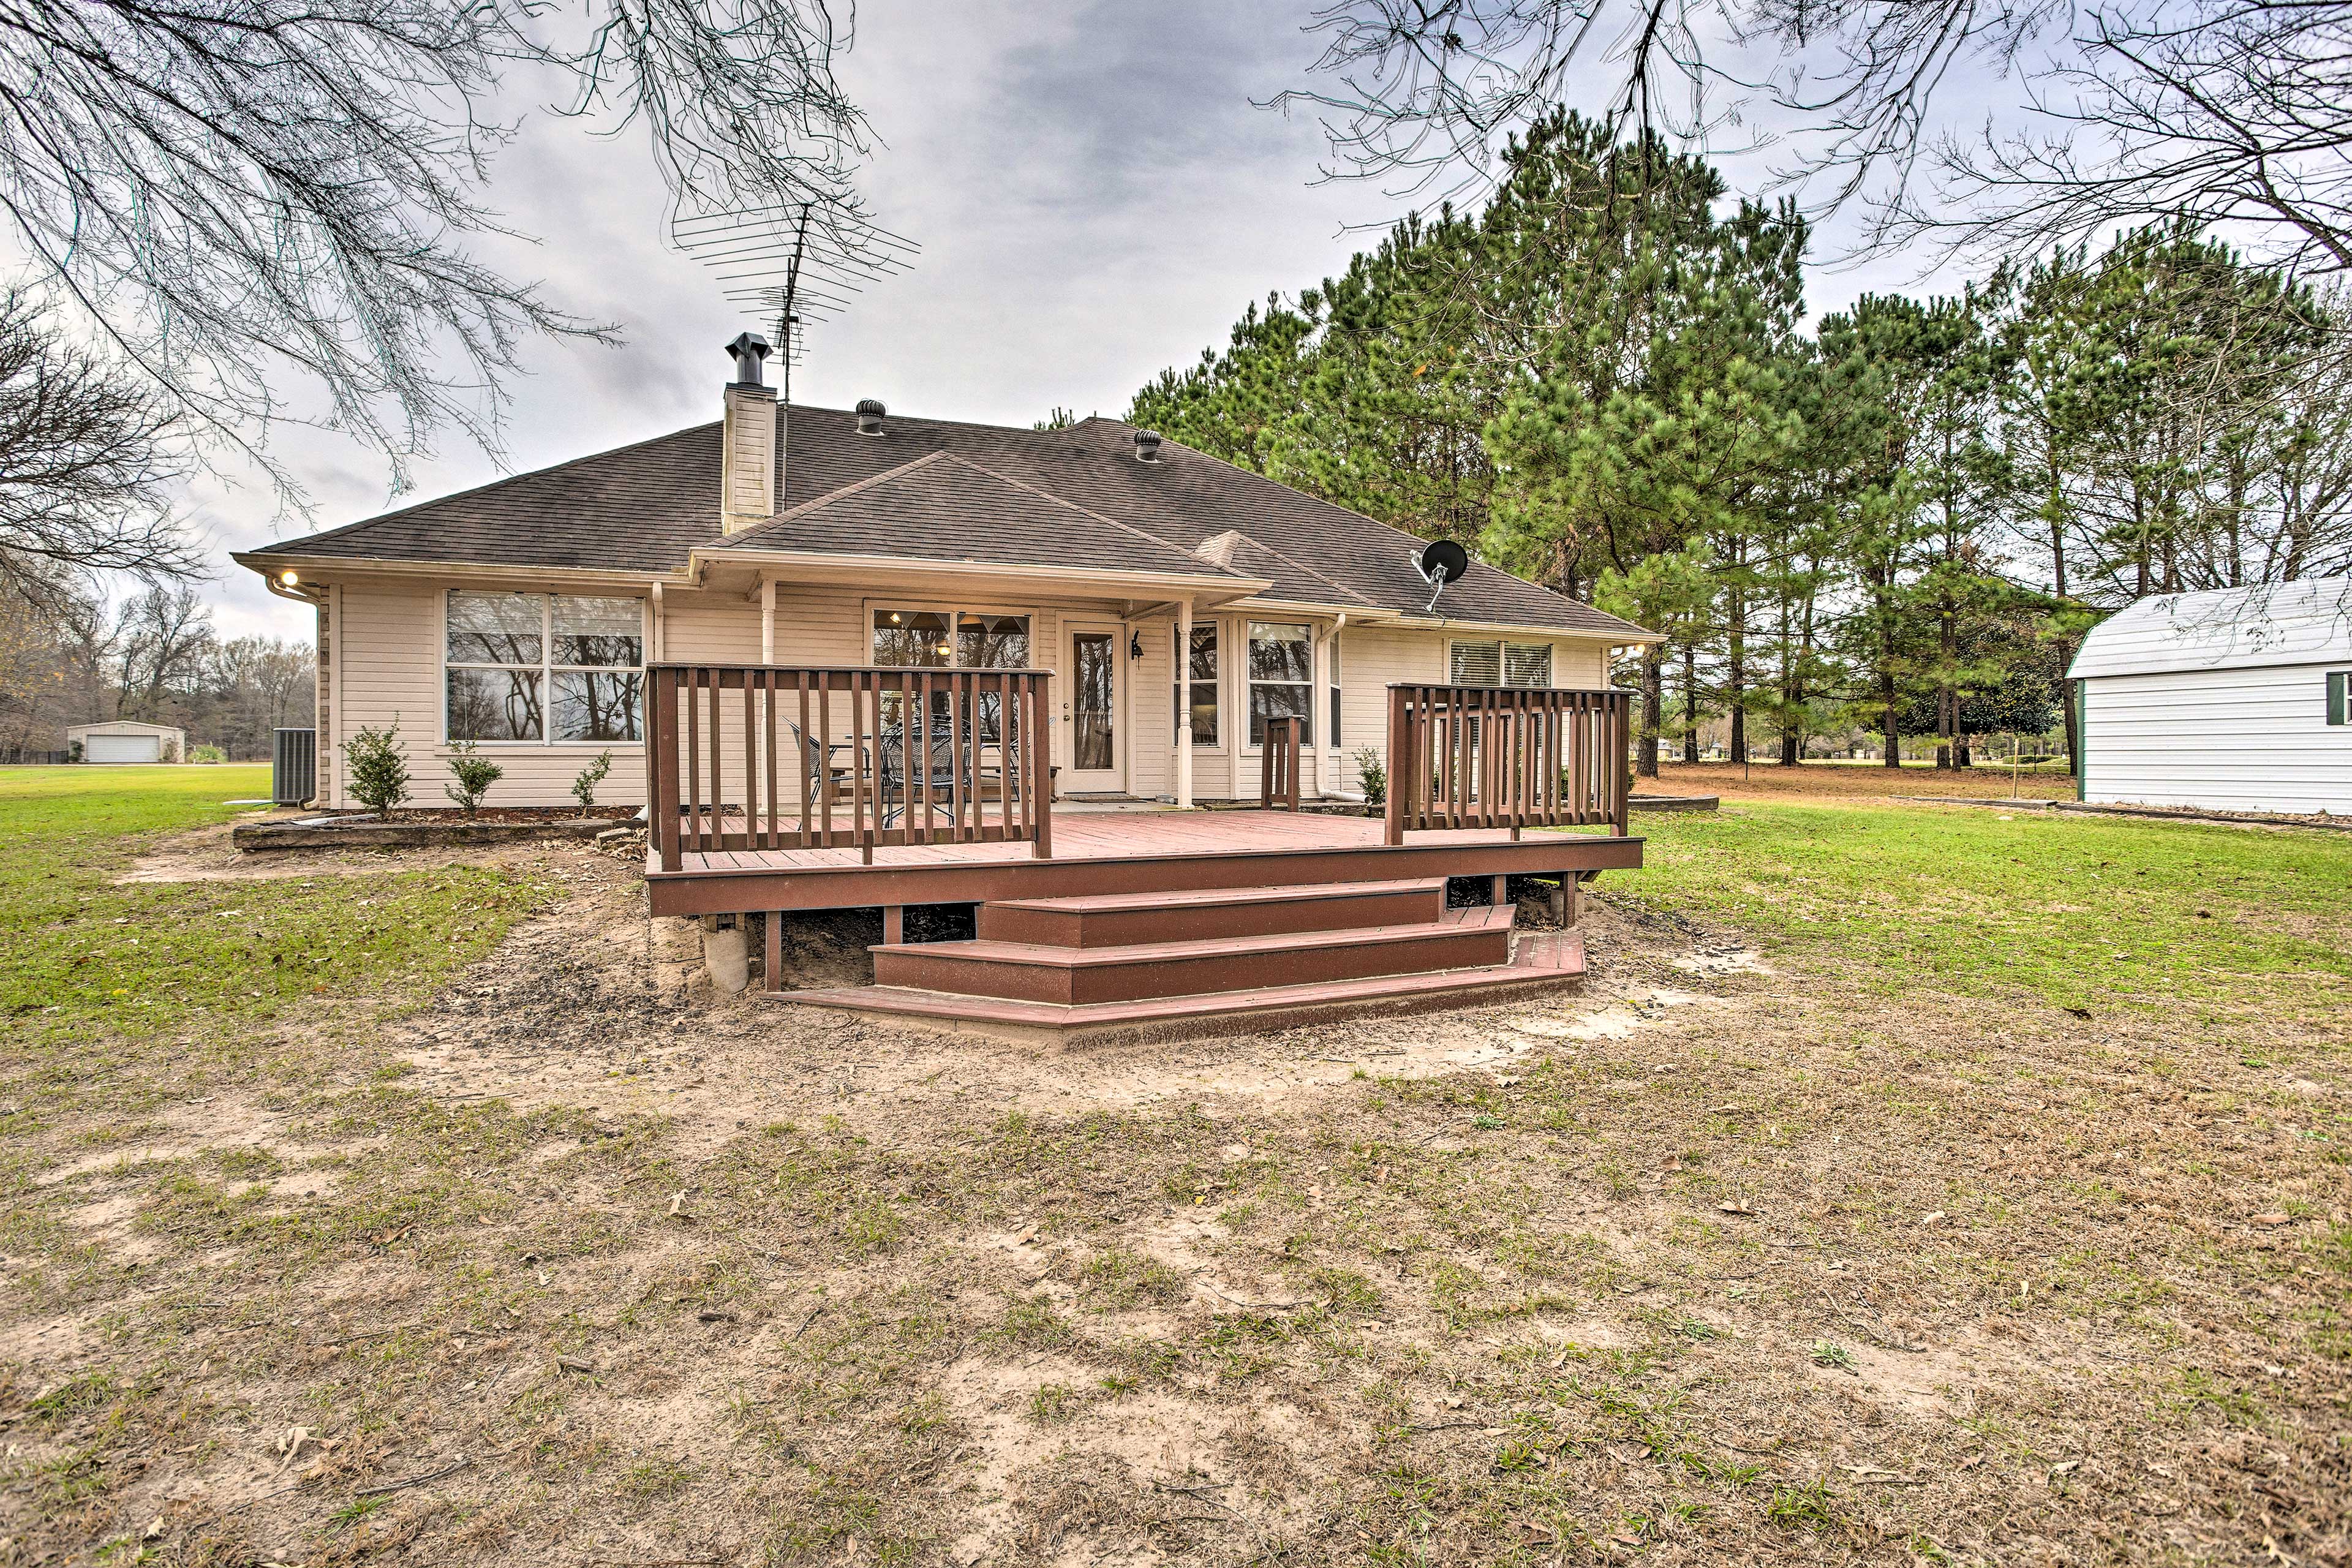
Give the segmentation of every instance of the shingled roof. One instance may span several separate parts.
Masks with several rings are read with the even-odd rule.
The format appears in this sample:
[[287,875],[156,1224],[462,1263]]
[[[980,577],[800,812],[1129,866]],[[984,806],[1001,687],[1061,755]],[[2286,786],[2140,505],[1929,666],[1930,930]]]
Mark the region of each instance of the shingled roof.
[[[891,416],[879,435],[859,435],[853,412],[797,406],[779,412],[783,490],[775,520],[728,537],[719,527],[720,425],[712,422],[252,552],[252,555],[674,574],[698,547],[894,555],[912,559],[1066,563],[1084,567],[1271,579],[1262,597],[1339,607],[1360,605],[1419,616],[1430,595],[1412,564],[1420,542],[1398,530],[1176,444],[1163,441],[1156,464],[1135,459],[1131,425],[1097,416],[1054,432]],[[1634,640],[1646,636],[1632,624],[1477,562],[1446,591],[1436,613],[1450,620],[1543,627]]]

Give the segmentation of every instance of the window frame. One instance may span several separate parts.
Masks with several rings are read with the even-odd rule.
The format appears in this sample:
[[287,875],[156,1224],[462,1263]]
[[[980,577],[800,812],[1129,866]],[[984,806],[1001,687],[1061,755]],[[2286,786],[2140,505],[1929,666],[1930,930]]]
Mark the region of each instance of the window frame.
[[[1495,689],[1549,689],[1558,658],[1558,645],[1552,641],[1516,642],[1500,637],[1448,639],[1447,647],[1449,683]],[[1493,647],[1496,679],[1491,689],[1475,682],[1457,681],[1453,679],[1457,649]],[[1541,651],[1544,679],[1540,685],[1533,681],[1515,682],[1510,678],[1511,658],[1515,649],[1522,654]]]
[[[950,600],[868,598],[861,601],[866,666],[870,668],[920,669],[989,669],[1037,670],[1045,668],[1037,663],[1042,612],[1036,607]],[[944,665],[878,666],[873,643],[876,616],[896,611],[915,614],[939,614],[947,617],[950,662]],[[995,618],[1020,617],[1027,623],[1029,663],[1003,668],[961,664],[960,622],[966,616]]]
[[[1298,742],[1303,749],[1315,746],[1317,727],[1314,707],[1316,623],[1309,621],[1274,620],[1251,617],[1242,620],[1244,655],[1239,674],[1242,680],[1245,725],[1242,733],[1244,752],[1263,750],[1265,737],[1254,693],[1260,687],[1297,687],[1302,692],[1302,731]],[[1307,668],[1304,680],[1262,680],[1255,676],[1251,650],[1257,639],[1254,629],[1260,626],[1301,630],[1307,634]]]
[[1211,739],[1204,742],[1196,736],[1192,742],[1194,754],[1221,750],[1223,742],[1223,683],[1225,665],[1223,621],[1213,616],[1195,620],[1191,630],[1196,638],[1205,632],[1210,638],[1213,674],[1204,679],[1191,673],[1190,648],[1182,647],[1183,629],[1178,622],[1171,624],[1172,731],[1180,742],[1189,725],[1192,708],[1190,699],[1204,685],[1210,692]]
[[[650,596],[625,592],[592,592],[473,587],[460,584],[446,586],[437,594],[437,745],[444,750],[467,744],[489,748],[556,750],[565,748],[601,751],[614,748],[644,748],[651,689],[645,673],[651,647]],[[449,679],[451,670],[535,671],[540,681],[540,738],[465,741],[450,736]],[[450,609],[455,597],[460,594],[482,597],[525,597],[537,600],[540,607],[540,657],[535,666],[450,658]],[[638,738],[632,740],[558,739],[553,734],[555,677],[559,674],[633,674],[638,678]],[[591,666],[556,663],[553,605],[558,598],[627,600],[638,607],[638,661],[634,665]]]

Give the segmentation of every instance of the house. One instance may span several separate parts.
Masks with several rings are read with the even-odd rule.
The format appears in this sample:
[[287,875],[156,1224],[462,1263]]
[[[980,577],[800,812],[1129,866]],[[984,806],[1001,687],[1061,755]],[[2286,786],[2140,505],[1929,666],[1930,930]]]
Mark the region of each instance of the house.
[[2352,576],[2156,597],[2142,599],[2093,629],[2069,668],[2079,710],[2078,796],[2085,802],[2282,813],[2352,813],[2352,721],[2346,688],[2352,683]]
[[[849,411],[779,405],[761,370],[767,345],[745,333],[718,421],[236,557],[318,611],[320,805],[352,805],[341,749],[359,727],[394,723],[420,775],[470,742],[504,768],[490,805],[562,804],[582,767],[609,752],[604,802],[648,802],[655,910],[721,921],[793,909],[1147,894],[1224,897],[1235,930],[1338,919],[1332,910],[1246,906],[1230,889],[1638,865],[1622,826],[1624,696],[1608,689],[1610,652],[1654,634],[1481,563],[1433,584],[1418,540],[1114,419],[1044,431],[905,417],[870,400]],[[1192,813],[1201,802],[1360,800],[1365,763],[1402,778],[1386,818]],[[1367,959],[1327,939],[1255,972],[1360,980]],[[1146,932],[1222,929],[1199,909],[1091,923]],[[1557,823],[1611,825],[1619,842],[1566,837],[1520,844],[1521,828]],[[1066,965],[1029,989],[1066,1008],[1074,982]],[[1009,931],[1033,914],[982,920]]]
[[96,764],[147,764],[182,762],[186,754],[184,731],[174,727],[119,720],[103,722],[70,725],[66,728],[68,751],[82,762]]

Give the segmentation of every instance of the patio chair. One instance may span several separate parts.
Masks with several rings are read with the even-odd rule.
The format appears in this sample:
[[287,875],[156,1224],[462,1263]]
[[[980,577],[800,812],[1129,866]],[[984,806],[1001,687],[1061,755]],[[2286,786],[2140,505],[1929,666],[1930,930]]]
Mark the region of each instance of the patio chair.
[[903,725],[887,726],[880,732],[877,752],[877,801],[887,807],[880,825],[887,827],[900,820],[915,798],[919,783],[934,803],[952,807],[977,795],[984,804],[1001,787],[1001,767],[980,766],[980,753],[986,742],[971,743],[968,724],[961,734],[943,722],[933,725],[923,749],[926,754],[910,772],[908,763],[908,746]]

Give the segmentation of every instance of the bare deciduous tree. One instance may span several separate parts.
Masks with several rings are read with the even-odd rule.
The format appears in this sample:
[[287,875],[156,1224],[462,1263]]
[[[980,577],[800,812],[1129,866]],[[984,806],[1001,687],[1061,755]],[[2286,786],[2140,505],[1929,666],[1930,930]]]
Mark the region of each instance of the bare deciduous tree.
[[171,423],[146,388],[59,342],[43,313],[21,292],[0,293],[0,586],[32,604],[58,605],[79,590],[79,574],[94,569],[181,576],[197,570],[200,557],[171,514],[172,486],[181,471],[168,451]]
[[[1309,105],[1323,116],[1334,175],[1379,177],[1402,192],[1462,198],[1485,188],[1504,141],[1561,104],[1606,97],[1612,132],[1651,129],[1704,143],[1730,122],[1752,140],[1761,107],[1790,139],[1787,178],[1806,181],[1820,207],[1860,202],[1876,246],[1929,237],[2008,254],[2158,221],[2227,227],[2262,259],[2309,270],[2352,270],[2352,0],[2114,0],[2098,7],[2052,0],[1332,0],[1309,23],[1328,38],[1317,69],[1332,86],[1283,95],[1276,103]],[[2009,83],[2008,113],[1981,96],[1984,77]],[[1740,67],[1760,54],[1769,63],[1755,79],[1740,79]],[[1948,98],[1964,79],[1971,91],[1957,111]]]
[[851,172],[865,145],[865,121],[834,79],[833,58],[850,42],[845,12],[824,0],[595,0],[579,8],[495,0],[71,0],[0,6],[0,211],[85,326],[165,390],[190,427],[255,453],[271,422],[289,416],[280,390],[303,379],[326,395],[331,424],[393,459],[395,487],[435,428],[453,424],[491,443],[498,389],[528,334],[602,331],[468,254],[468,238],[501,231],[481,195],[492,153],[513,131],[500,90],[541,91],[551,73],[570,84],[557,114],[646,132],[679,216],[775,204],[811,204],[820,229],[856,214]]
[[122,605],[116,619],[116,650],[120,665],[117,717],[151,717],[161,710],[165,692],[201,673],[203,658],[214,642],[209,610],[191,586],[152,586]]

